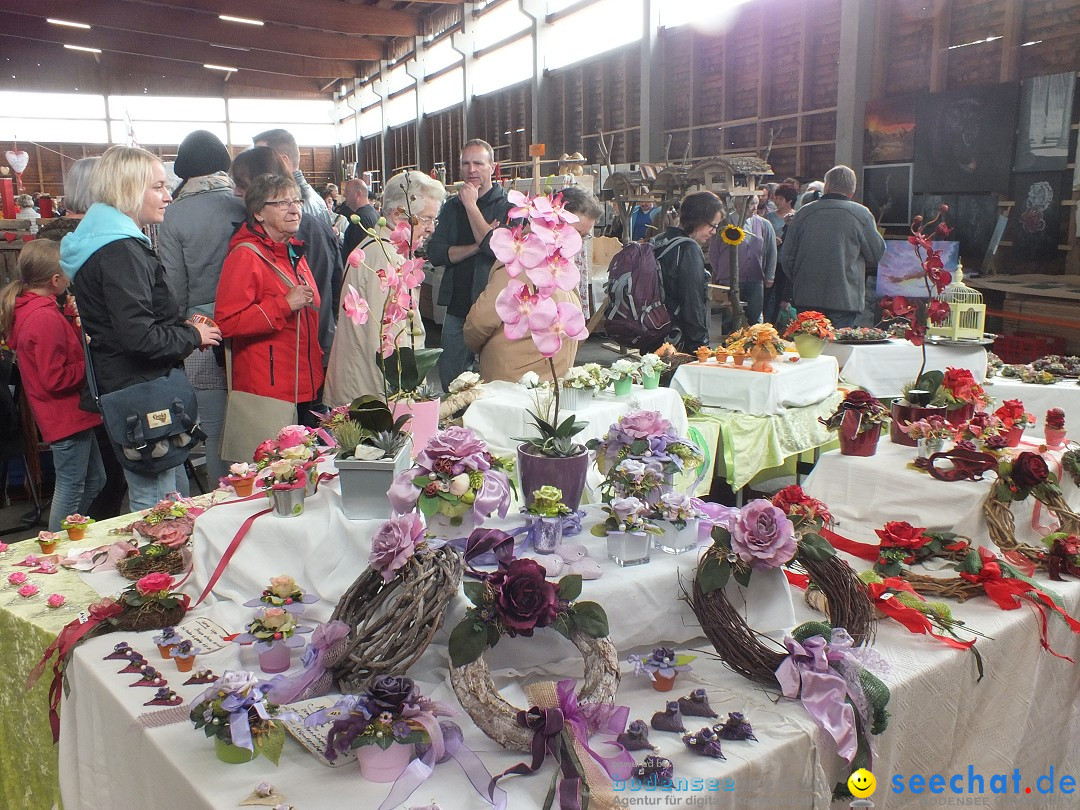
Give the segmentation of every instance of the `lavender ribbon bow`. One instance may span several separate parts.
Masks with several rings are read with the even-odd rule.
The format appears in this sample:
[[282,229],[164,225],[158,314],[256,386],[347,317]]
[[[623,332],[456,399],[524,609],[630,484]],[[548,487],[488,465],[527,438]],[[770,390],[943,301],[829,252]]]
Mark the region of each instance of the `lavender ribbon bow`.
[[632,755],[618,742],[606,742],[619,750],[615,754],[606,757],[589,747],[588,738],[596,733],[622,734],[625,730],[629,715],[629,707],[595,703],[583,704],[579,703],[575,689],[575,679],[565,679],[558,682],[556,690],[559,706],[563,713],[564,722],[571,730],[573,735],[589,755],[593,757],[612,779],[628,780],[635,762]]
[[789,654],[774,672],[785,697],[798,698],[820,727],[832,736],[837,745],[838,753],[850,763],[854,758],[857,748],[857,738],[854,708],[846,702],[847,683],[832,667],[830,663],[843,660],[844,654],[840,649],[832,649],[824,637],[818,635],[807,639],[801,644],[789,636],[783,640]]
[[313,633],[311,640],[301,659],[304,670],[291,676],[277,675],[270,682],[271,688],[266,697],[274,704],[287,704],[292,702],[323,675],[327,668],[325,659],[330,648],[343,638],[347,637],[350,631],[349,625],[338,620],[334,620],[317,627]]

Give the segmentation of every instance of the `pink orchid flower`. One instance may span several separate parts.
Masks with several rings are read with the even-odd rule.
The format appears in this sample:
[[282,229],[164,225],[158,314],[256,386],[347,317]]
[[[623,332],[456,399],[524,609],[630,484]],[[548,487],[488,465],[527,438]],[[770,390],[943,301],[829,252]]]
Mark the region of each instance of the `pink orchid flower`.
[[510,190],[507,194],[507,198],[513,207],[510,210],[508,215],[510,219],[522,219],[528,217],[530,213],[530,202],[528,196],[521,192],[516,190]]
[[359,247],[356,247],[349,255],[347,259],[347,265],[352,268],[360,268],[366,259],[366,253]]
[[550,299],[542,298],[539,293],[532,292],[526,284],[517,280],[511,280],[508,285],[498,296],[495,303],[496,312],[503,322],[504,335],[507,339],[516,340],[525,337],[529,329],[529,319],[533,311],[539,306],[548,305],[554,310],[554,306]]
[[552,198],[545,196],[539,196],[533,199],[530,214],[531,225],[544,224],[550,227],[557,227],[561,224],[572,224],[578,221],[579,217],[564,208],[562,195],[560,194]]
[[389,240],[394,246],[397,252],[401,255],[406,256],[410,251],[412,247],[412,227],[410,222],[406,219],[402,219],[397,224],[389,236]]
[[404,261],[399,270],[402,282],[407,289],[412,290],[418,288],[422,283],[424,279],[424,260],[420,258],[415,258]]
[[384,331],[381,337],[381,343],[380,350],[381,354],[384,359],[390,357],[396,349],[396,344],[394,336],[389,333]]
[[550,227],[540,222],[533,222],[532,230],[549,248],[557,250],[567,259],[571,258],[582,249],[582,236],[574,229],[562,223],[556,227]]
[[391,266],[383,270],[381,268],[378,273],[381,291],[385,293],[390,292],[392,288],[396,288],[401,282],[400,274],[398,268]]
[[543,263],[526,271],[528,277],[542,294],[548,295],[556,288],[566,291],[575,290],[580,280],[580,272],[576,266],[565,258],[559,253],[554,253]]
[[549,307],[536,306],[530,316],[529,326],[534,344],[543,357],[552,357],[560,350],[564,339],[582,340],[589,336],[581,308],[573,303],[562,302],[556,305],[554,314]]
[[361,297],[359,293],[353,285],[349,284],[347,290],[343,303],[344,312],[352,321],[357,326],[365,324],[368,320],[370,315],[370,310],[367,301]]
[[503,262],[510,277],[515,278],[524,271],[541,263],[548,256],[548,249],[540,237],[532,233],[525,233],[524,228],[518,226],[512,229],[499,228],[490,236],[490,244],[492,251],[499,260]]

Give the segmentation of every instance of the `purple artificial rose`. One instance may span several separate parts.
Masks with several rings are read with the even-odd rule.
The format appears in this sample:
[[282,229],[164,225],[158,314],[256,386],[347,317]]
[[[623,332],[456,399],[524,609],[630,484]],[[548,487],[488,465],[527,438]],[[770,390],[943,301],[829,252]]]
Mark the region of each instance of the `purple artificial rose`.
[[387,497],[396,513],[403,514],[411,511],[415,508],[422,489],[413,484],[413,479],[424,473],[414,467],[405,470],[395,476],[391,486],[387,492]]
[[387,711],[396,715],[408,706],[415,705],[419,698],[419,691],[412,679],[401,676],[382,675],[376,678],[368,690],[368,695],[372,704],[380,711]]
[[795,555],[797,544],[793,524],[783,511],[764,499],[756,499],[743,507],[731,537],[732,550],[744,561],[759,569],[775,568],[789,561]]
[[405,565],[415,552],[417,545],[424,540],[425,526],[419,514],[412,512],[404,515],[393,517],[382,525],[374,537],[369,562],[370,566],[382,574],[384,582],[389,583],[394,577],[396,572]]
[[534,628],[549,626],[558,615],[558,595],[555,585],[547,581],[544,569],[534,560],[520,557],[501,568],[489,578],[489,582],[496,595],[495,611],[510,635],[532,636]]
[[435,434],[416,458],[416,463],[427,470],[434,470],[436,461],[444,457],[461,460],[467,469],[486,471],[490,466],[485,442],[476,435],[471,429],[462,427],[451,427]]
[[642,439],[652,436],[666,433],[671,427],[670,422],[662,417],[658,411],[639,411],[624,416],[619,420],[618,427],[633,439]]
[[624,498],[615,498],[611,500],[610,507],[617,520],[621,524],[633,519],[639,518],[648,512],[647,504],[635,497],[626,497]]

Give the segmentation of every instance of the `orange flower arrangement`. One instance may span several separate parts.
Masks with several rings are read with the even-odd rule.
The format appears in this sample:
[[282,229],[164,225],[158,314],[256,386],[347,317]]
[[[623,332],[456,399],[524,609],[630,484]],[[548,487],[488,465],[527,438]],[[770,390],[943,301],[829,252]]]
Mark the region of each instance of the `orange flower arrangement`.
[[806,334],[826,340],[835,339],[835,334],[830,320],[820,312],[814,311],[806,311],[799,314],[786,330],[784,334],[785,339],[800,334]]

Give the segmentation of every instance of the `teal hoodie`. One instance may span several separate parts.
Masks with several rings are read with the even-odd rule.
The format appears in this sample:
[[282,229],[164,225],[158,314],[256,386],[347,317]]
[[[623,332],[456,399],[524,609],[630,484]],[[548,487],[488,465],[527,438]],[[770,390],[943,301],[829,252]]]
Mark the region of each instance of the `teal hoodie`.
[[106,245],[125,238],[138,238],[150,246],[150,240],[130,217],[113,207],[103,203],[95,203],[90,208],[74,232],[64,237],[61,243],[61,256],[60,265],[69,278],[73,279],[84,264],[97,250]]

